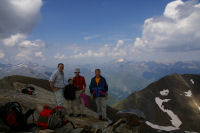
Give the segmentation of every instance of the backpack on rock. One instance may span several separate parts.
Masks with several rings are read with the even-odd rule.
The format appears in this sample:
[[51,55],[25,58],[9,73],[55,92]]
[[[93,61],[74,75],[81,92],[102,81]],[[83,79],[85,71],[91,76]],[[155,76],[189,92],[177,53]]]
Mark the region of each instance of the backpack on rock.
[[19,131],[28,130],[34,127],[35,126],[34,122],[30,124],[27,123],[27,119],[32,115],[32,117],[35,110],[32,109],[28,110],[24,115],[23,110],[23,109],[19,103],[17,102],[9,102],[7,103],[3,106],[0,109],[0,116],[3,121],[11,130],[15,131]]

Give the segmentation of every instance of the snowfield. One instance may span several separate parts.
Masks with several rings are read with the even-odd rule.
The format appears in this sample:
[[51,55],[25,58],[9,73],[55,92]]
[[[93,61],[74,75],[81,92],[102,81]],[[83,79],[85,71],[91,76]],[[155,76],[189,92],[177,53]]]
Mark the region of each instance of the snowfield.
[[193,85],[194,84],[194,80],[192,79],[190,79],[190,81]]
[[169,131],[178,130],[182,123],[181,121],[176,114],[172,113],[174,112],[168,109],[165,109],[163,105],[164,102],[167,102],[171,100],[172,99],[165,99],[163,100],[158,97],[156,97],[155,100],[156,103],[162,111],[168,114],[171,119],[172,126],[162,126],[154,124],[148,121],[146,121],[146,124],[155,129],[161,130],[164,131]]
[[192,97],[192,93],[191,90],[186,91],[188,92],[184,92],[186,97]]

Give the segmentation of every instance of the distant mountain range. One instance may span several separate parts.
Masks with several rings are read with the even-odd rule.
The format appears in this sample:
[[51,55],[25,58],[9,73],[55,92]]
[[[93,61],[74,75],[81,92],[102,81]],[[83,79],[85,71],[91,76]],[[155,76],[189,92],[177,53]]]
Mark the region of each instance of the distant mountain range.
[[182,75],[174,74],[172,75],[163,77],[163,78],[149,85],[142,90],[131,94],[128,98],[119,102],[115,107],[117,110],[128,109],[138,109],[145,113],[146,119],[146,126],[144,127],[142,132],[147,133],[145,132],[152,133],[160,132],[191,133],[195,133],[200,131],[200,125],[199,127],[200,119],[200,75],[196,75],[186,74]]
[[[164,63],[152,62],[143,62],[127,61],[123,59],[119,59],[121,60],[116,60],[109,62],[101,64],[95,64],[75,65],[65,64],[65,74],[66,79],[73,76],[74,68],[79,67],[81,68],[81,74],[85,76],[88,85],[91,79],[94,75],[94,68],[102,68],[102,74],[107,80],[109,85],[109,89],[112,103],[116,103],[120,99],[124,99],[133,92],[141,89],[146,87],[150,83],[157,80],[162,77],[174,73],[183,74],[187,73],[196,74],[200,74],[200,62],[193,61],[189,62]],[[56,68],[49,67],[45,66],[41,66],[35,63],[30,62],[26,63],[23,63],[15,65],[7,64],[0,64],[0,78],[7,76],[16,75],[20,75],[38,78],[44,79],[48,79],[51,74]]]
[[38,64],[29,62],[27,63],[23,63],[15,65],[7,64],[1,64],[0,62],[0,78],[2,78],[6,76],[17,75],[28,76],[38,78],[44,79],[48,79],[51,74],[51,71],[55,70],[51,68],[46,66],[41,66]]

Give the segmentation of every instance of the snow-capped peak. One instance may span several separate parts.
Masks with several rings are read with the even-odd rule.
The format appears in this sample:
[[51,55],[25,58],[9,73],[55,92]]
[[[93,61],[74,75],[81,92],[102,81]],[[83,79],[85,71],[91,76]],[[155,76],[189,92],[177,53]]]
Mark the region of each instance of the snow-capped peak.
[[123,58],[119,58],[117,61],[117,62],[121,63],[125,61]]

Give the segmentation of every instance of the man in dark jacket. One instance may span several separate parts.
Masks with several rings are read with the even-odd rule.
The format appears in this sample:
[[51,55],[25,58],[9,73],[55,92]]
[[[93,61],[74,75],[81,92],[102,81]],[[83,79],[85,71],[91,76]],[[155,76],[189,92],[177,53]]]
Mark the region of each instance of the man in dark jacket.
[[95,75],[97,75],[93,78],[92,79],[89,87],[90,89],[91,97],[92,101],[94,98],[97,106],[97,112],[99,115],[99,119],[102,120],[107,121],[106,110],[106,101],[108,98],[108,86],[106,81],[104,77],[101,76],[101,71],[100,69],[96,69],[95,71]]

